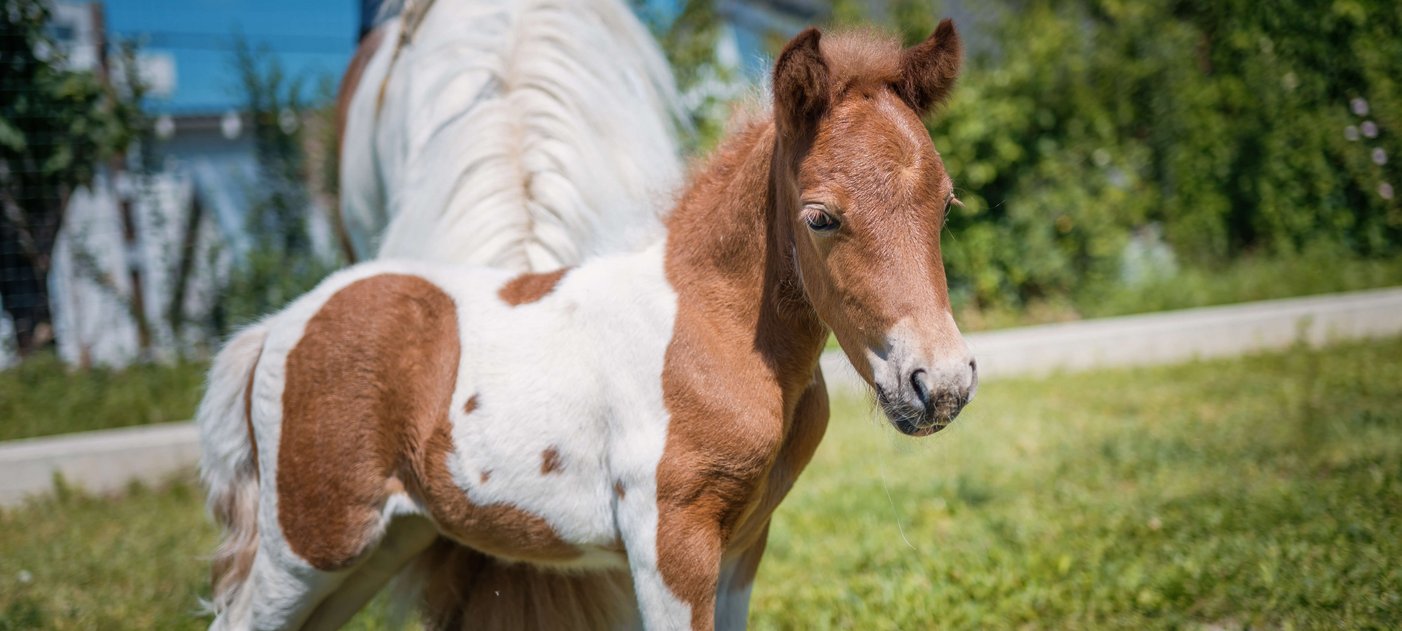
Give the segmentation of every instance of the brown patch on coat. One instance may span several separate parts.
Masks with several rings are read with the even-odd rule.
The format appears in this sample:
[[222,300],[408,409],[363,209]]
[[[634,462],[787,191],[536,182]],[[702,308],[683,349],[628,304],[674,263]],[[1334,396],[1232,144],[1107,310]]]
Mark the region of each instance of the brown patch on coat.
[[464,405],[463,412],[464,415],[470,415],[478,408],[478,398],[475,394],[467,399]]
[[485,485],[489,480],[491,476],[492,471],[489,469],[484,469],[480,474],[480,482]]
[[[916,238],[939,240],[939,218],[928,212],[930,187],[948,186],[941,169],[916,182],[918,190],[890,192],[901,180],[881,176],[910,162],[905,154],[919,138],[902,127],[920,121],[908,108],[900,124],[885,122],[891,102],[900,103],[892,86],[904,66],[899,45],[866,37],[836,38],[819,51],[819,33],[809,30],[795,38],[780,55],[773,80],[776,121],[758,121],[726,142],[689,188],[669,220],[665,267],[668,283],[677,291],[677,313],[662,375],[663,396],[670,418],[664,452],[657,468],[658,569],[670,590],[691,608],[691,628],[711,629],[721,558],[735,556],[757,568],[770,515],[810,459],[825,430],[828,412],[826,392],[817,363],[829,326],[855,334],[889,313],[858,313],[857,321],[824,321],[823,317],[852,309],[832,287],[814,296],[810,276],[826,281],[827,267],[796,270],[794,257],[814,259],[811,233],[799,230],[799,212],[812,185],[804,178],[847,185],[832,195],[887,195],[886,204],[911,217],[910,221],[870,218],[862,228],[879,239],[897,239],[914,224],[924,228]],[[852,282],[889,287],[901,280],[860,277],[892,268],[858,260]],[[932,158],[921,163],[926,168],[941,167],[931,145],[913,147]],[[881,306],[891,298],[883,293],[857,296]],[[900,252],[922,253],[907,242],[892,242]],[[937,259],[938,289],[944,291],[943,270]],[[885,209],[867,205],[861,209],[872,214]]]
[[626,494],[626,489],[624,485],[621,481],[615,481],[613,488],[614,493],[617,498],[621,500],[625,498]]
[[461,540],[509,558],[542,559],[570,558],[579,552],[562,542],[543,519],[506,504],[475,506],[453,481],[446,465],[453,452],[449,414],[460,353],[455,305],[445,292],[421,277],[398,274],[383,274],[355,281],[332,296],[308,322],[301,339],[287,356],[281,444],[278,451],[279,524],[291,549],[314,567],[328,571],[346,568],[373,546],[381,509],[393,486],[386,483],[395,478],[429,509],[440,527]]
[[627,570],[595,572],[558,572],[545,568],[495,559],[483,553],[441,539],[420,557],[410,571],[417,583],[425,585],[423,600],[424,628],[448,630],[489,629],[495,630],[536,629],[604,630],[641,627],[632,583]]
[[563,463],[557,447],[550,447],[542,452],[541,474],[546,475],[563,470]]
[[500,288],[498,294],[501,300],[509,305],[514,306],[535,302],[552,292],[558,283],[570,269],[563,268],[555,271],[540,273],[526,273],[513,278]]

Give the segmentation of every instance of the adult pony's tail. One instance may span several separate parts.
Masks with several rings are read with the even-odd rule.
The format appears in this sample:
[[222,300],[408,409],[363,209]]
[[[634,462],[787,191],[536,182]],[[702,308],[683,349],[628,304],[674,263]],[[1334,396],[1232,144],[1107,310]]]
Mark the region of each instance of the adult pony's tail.
[[425,628],[443,631],[465,631],[477,629],[566,629],[594,631],[636,627],[637,607],[630,575],[624,570],[581,572],[558,571],[494,558],[441,537],[399,576],[398,593],[405,598],[417,596],[420,602]]
[[245,588],[258,546],[257,511],[259,494],[256,445],[252,430],[251,402],[254,372],[260,357],[266,335],[266,325],[258,324],[243,330],[230,340],[216,356],[209,374],[207,388],[196,415],[201,441],[201,476],[208,490],[208,508],[224,532],[224,538],[213,559],[211,608],[229,628],[246,626],[250,592]]

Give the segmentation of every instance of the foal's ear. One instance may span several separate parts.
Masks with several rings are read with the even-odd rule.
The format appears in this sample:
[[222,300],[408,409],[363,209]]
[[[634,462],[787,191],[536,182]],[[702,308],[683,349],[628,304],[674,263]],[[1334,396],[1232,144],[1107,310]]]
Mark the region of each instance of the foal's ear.
[[894,87],[898,95],[919,114],[923,115],[946,100],[957,78],[962,60],[962,46],[952,21],[946,18],[940,22],[931,36],[921,43],[903,51],[901,62],[901,76]]
[[792,138],[811,131],[828,106],[829,82],[828,67],[821,54],[819,44],[821,34],[817,29],[810,27],[797,35],[788,43],[778,57],[774,71],[773,84],[776,126],[783,136]]

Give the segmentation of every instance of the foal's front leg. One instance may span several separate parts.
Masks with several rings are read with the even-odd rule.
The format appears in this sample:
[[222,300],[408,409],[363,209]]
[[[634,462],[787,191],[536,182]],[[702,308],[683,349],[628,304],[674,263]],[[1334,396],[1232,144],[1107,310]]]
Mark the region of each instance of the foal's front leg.
[[[643,507],[620,511],[627,554],[644,627],[650,631],[691,629],[696,630],[713,630],[717,587],[720,571],[722,544],[719,521],[703,505],[656,502],[652,512]],[[639,505],[652,498],[639,498]]]

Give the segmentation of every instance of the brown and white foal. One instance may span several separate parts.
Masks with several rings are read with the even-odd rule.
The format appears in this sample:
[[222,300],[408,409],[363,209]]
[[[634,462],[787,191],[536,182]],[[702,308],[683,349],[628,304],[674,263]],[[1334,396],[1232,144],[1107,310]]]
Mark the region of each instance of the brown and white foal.
[[919,117],[946,96],[957,75],[961,50],[954,27],[945,20],[927,41],[910,49],[867,35],[823,37],[806,30],[786,46],[773,71],[773,114],[735,133],[697,175],[668,221],[667,238],[638,253],[602,258],[570,270],[513,277],[489,269],[384,261],[352,267],[233,339],[217,357],[199,415],[212,508],[229,533],[214,565],[216,628],[321,628],[338,626],[439,536],[449,537],[476,559],[454,590],[428,596],[430,626],[571,628],[644,626],[650,629],[742,627],[772,513],[813,453],[827,425],[827,395],[817,361],[830,329],[897,429],[915,437],[933,433],[952,421],[976,389],[975,365],[950,314],[939,237],[953,187]]

